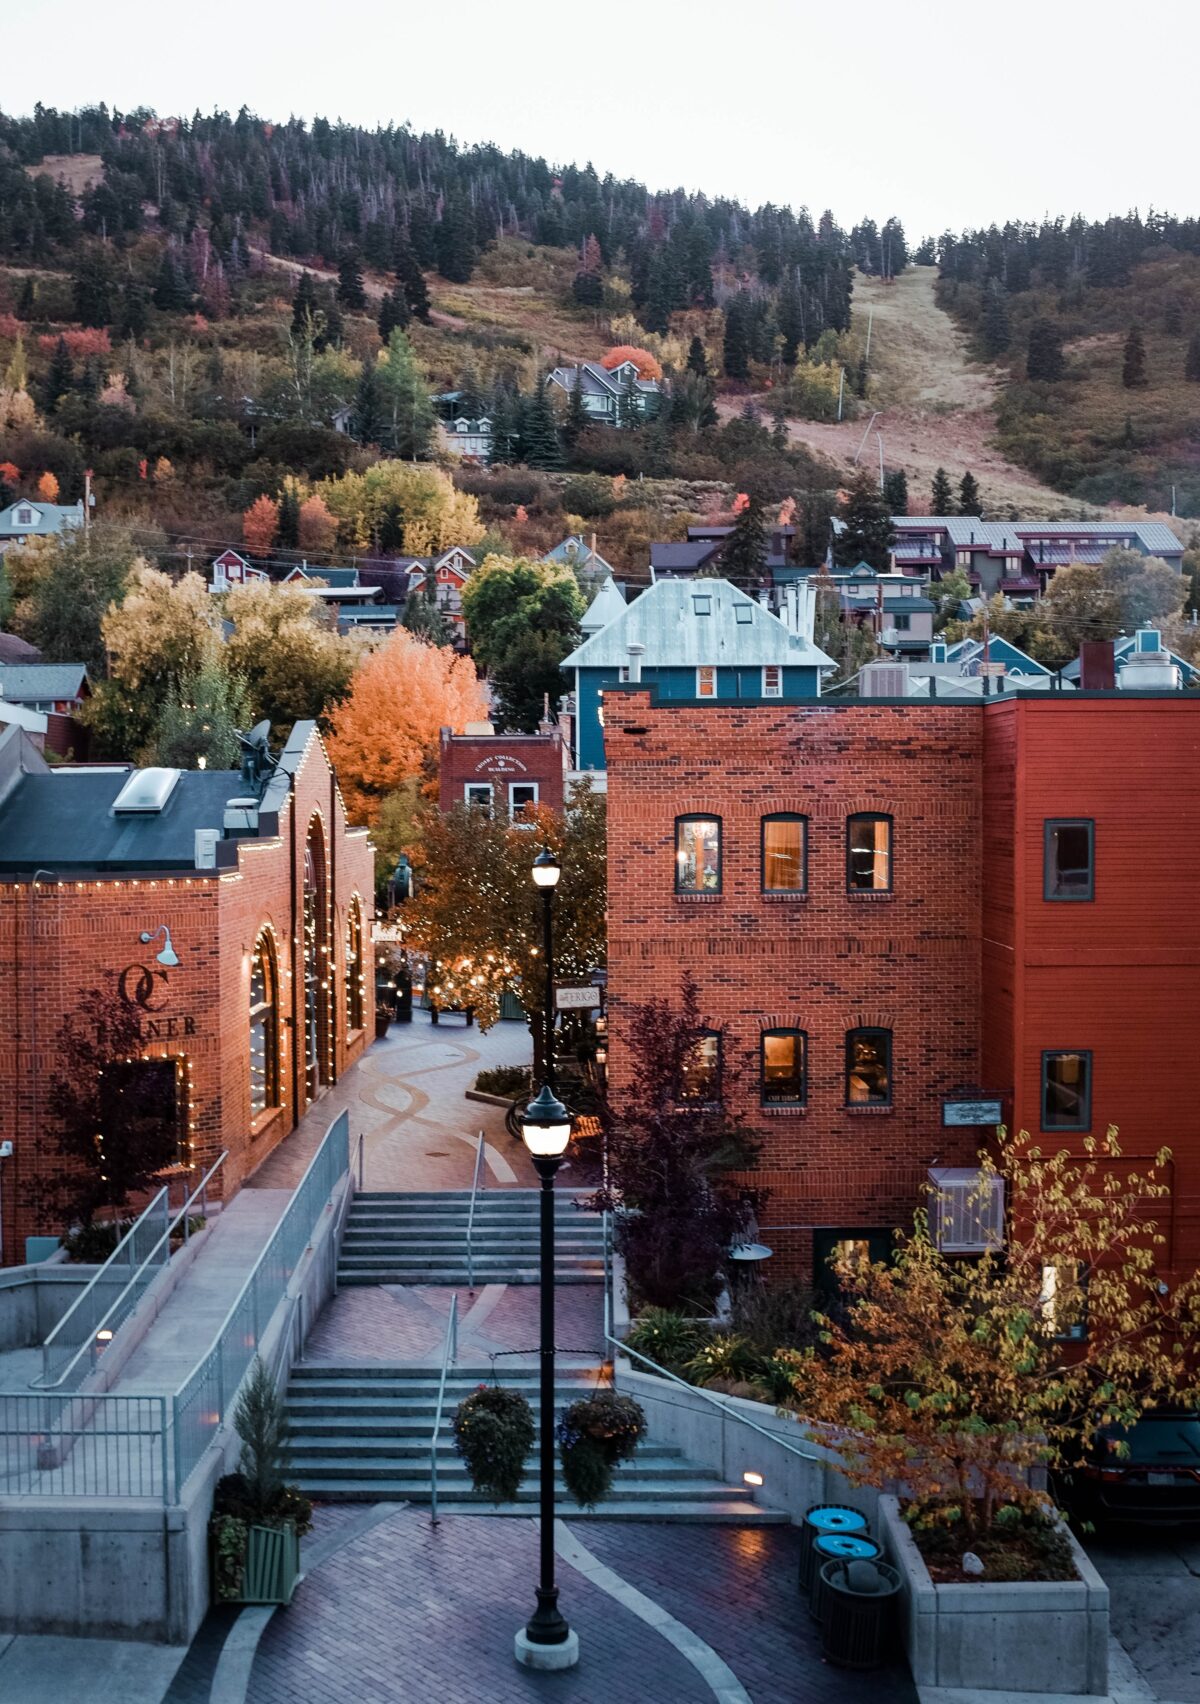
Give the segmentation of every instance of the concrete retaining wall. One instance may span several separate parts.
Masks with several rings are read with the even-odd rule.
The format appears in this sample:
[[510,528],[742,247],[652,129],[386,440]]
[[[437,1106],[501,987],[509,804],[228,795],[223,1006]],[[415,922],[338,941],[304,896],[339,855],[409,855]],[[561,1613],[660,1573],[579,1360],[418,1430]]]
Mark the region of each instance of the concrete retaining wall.
[[[697,1390],[633,1369],[628,1361],[618,1356],[614,1372],[616,1388],[638,1400],[646,1414],[650,1439],[675,1444],[692,1460],[732,1484],[742,1485],[746,1494],[767,1507],[786,1510],[795,1525],[814,1504],[839,1503],[859,1509],[874,1526],[878,1496],[873,1490],[852,1488],[843,1477],[835,1454],[807,1440],[800,1421],[781,1417],[769,1406],[740,1398],[720,1395],[721,1408]],[[746,1470],[762,1473],[765,1484],[760,1488],[745,1486],[742,1477]],[[765,1437],[735,1417],[741,1415],[767,1433]]]
[[90,1264],[36,1263],[7,1269],[0,1273],[0,1352],[41,1345],[100,1267]]
[[879,1535],[888,1556],[900,1571],[902,1582],[901,1624],[909,1663],[916,1686],[1007,1692],[1106,1695],[1108,1688],[1109,1590],[1071,1534],[1067,1533],[1080,1579],[1066,1582],[986,1582],[934,1584],[893,1496],[879,1498]]

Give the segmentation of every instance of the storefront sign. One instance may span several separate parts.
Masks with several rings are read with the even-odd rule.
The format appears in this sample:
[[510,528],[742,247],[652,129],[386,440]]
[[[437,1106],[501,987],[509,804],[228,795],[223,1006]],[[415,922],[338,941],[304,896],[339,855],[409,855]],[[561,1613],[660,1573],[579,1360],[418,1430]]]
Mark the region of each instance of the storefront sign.
[[949,1100],[943,1102],[943,1126],[981,1126],[996,1125],[1002,1122],[1002,1099],[992,1098]]
[[558,1010],[579,1010],[598,1009],[601,1004],[601,991],[598,987],[576,986],[569,987],[560,986],[555,989],[555,1003]]
[[125,1004],[147,1014],[138,1024],[138,1033],[141,1040],[170,1040],[196,1035],[195,1016],[190,1014],[163,1014],[168,997],[169,975],[165,968],[152,967],[142,963],[133,963],[125,967],[118,975],[117,982],[120,997]]

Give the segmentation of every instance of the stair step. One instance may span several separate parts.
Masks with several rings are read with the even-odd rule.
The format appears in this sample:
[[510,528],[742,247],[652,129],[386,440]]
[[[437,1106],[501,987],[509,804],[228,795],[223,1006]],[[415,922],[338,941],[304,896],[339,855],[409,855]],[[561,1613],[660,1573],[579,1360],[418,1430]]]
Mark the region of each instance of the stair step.
[[[646,1505],[632,1499],[629,1503],[606,1501],[591,1509],[581,1509],[563,1499],[558,1514],[574,1523],[581,1520],[644,1521],[743,1526],[787,1525],[791,1519],[785,1511],[759,1507],[728,1489],[724,1499],[713,1502],[688,1500],[683,1496]],[[425,1504],[431,1500],[428,1490],[419,1493],[408,1486],[377,1480],[367,1484],[309,1479],[302,1486],[305,1494],[320,1502],[373,1502],[394,1500]],[[529,1518],[529,1503],[493,1504],[473,1493],[468,1497],[445,1497],[439,1480],[439,1504],[446,1501],[457,1515],[484,1515]]]
[[[334,1484],[349,1481],[385,1481],[401,1489],[401,1494],[419,1497],[430,1493],[428,1462],[407,1467],[403,1462],[378,1458],[345,1463],[338,1456],[313,1457],[304,1463],[289,1463],[288,1478],[304,1490],[312,1479]],[[662,1467],[644,1477],[620,1467],[614,1471],[611,1498],[627,1501],[634,1497],[651,1502],[683,1496],[698,1502],[719,1501],[730,1494],[731,1488],[715,1480],[707,1481],[685,1466],[683,1470],[672,1474]],[[439,1462],[438,1494],[473,1499],[481,1495],[473,1490],[464,1465],[458,1471]],[[531,1465],[516,1500],[535,1504],[538,1497],[538,1475]],[[561,1474],[555,1474],[558,1494],[566,1493]]]

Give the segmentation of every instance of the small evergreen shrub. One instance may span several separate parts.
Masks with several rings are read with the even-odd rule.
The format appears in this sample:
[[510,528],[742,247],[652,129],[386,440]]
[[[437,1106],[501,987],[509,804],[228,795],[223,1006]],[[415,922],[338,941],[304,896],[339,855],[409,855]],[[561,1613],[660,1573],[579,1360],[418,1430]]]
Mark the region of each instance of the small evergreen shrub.
[[531,1092],[530,1072],[527,1066],[501,1066],[480,1071],[475,1080],[475,1089],[479,1092],[506,1098],[511,1098]]
[[457,1409],[453,1422],[455,1448],[466,1464],[474,1488],[491,1496],[494,1503],[513,1501],[522,1483],[526,1461],[534,1442],[535,1432],[532,1410],[525,1396],[499,1386],[480,1385]]

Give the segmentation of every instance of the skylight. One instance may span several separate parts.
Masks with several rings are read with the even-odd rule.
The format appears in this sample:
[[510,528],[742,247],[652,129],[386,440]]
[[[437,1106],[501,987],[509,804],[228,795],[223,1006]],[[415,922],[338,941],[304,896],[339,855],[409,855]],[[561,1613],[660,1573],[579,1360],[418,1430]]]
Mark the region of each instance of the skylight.
[[151,767],[134,771],[115,799],[112,807],[114,814],[153,814],[161,812],[179,781],[181,772],[178,768]]

